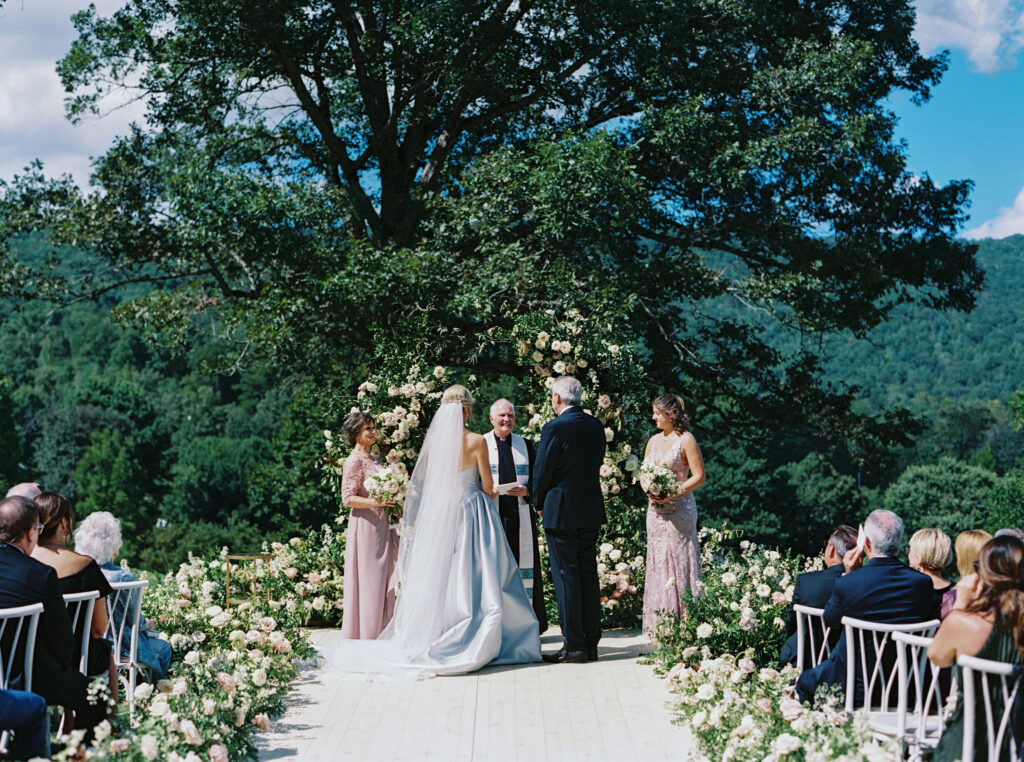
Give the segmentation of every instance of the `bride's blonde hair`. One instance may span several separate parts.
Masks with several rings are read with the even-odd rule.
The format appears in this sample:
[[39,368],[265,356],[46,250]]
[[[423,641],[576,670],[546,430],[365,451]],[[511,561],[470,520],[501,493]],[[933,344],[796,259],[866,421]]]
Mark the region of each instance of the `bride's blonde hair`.
[[469,390],[463,385],[457,384],[451,386],[444,390],[441,400],[442,404],[456,402],[461,403],[464,407],[468,407],[472,405],[474,401],[473,397]]

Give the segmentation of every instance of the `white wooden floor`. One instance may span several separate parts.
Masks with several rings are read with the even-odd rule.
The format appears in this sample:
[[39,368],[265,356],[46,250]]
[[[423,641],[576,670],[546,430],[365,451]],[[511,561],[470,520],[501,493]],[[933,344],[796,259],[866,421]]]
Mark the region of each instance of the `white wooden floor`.
[[[288,698],[286,712],[267,733],[259,734],[259,759],[311,762],[342,760],[392,761],[407,760],[521,760],[531,762],[574,760],[644,760],[686,760],[692,745],[688,732],[673,725],[665,704],[669,697],[664,681],[654,676],[651,666],[636,663],[646,641],[635,632],[610,631],[603,634],[599,661],[586,664],[538,664],[488,668],[475,674],[418,681],[365,682],[324,680],[315,669],[302,674]],[[545,652],[557,650],[562,639],[555,628],[541,638]],[[311,638],[317,645],[338,637],[339,630],[314,631]]]

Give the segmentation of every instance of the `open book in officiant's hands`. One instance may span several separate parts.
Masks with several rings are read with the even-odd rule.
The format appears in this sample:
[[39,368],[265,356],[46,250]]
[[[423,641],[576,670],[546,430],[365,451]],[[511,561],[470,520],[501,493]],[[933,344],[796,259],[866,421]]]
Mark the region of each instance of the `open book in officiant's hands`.
[[519,482],[511,482],[497,485],[496,490],[499,495],[507,495],[513,489],[519,486]]

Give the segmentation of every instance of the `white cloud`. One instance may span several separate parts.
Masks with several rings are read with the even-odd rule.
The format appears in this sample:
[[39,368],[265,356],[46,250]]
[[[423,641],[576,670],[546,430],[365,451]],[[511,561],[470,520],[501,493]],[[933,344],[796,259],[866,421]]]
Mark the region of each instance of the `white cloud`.
[[[71,14],[87,5],[87,0],[22,0],[0,6],[0,48],[4,53],[0,63],[0,178],[7,179],[20,172],[35,158],[43,159],[47,175],[71,174],[80,185],[88,182],[90,157],[102,155],[118,135],[127,134],[130,121],[142,119],[143,106],[134,104],[99,118],[89,116],[76,126],[69,123],[64,116],[65,91],[55,70],[57,60],[67,52],[76,34],[70,19]],[[102,0],[96,4],[101,14],[109,14],[122,5],[120,1]]]
[[1001,208],[995,218],[964,232],[964,237],[970,239],[993,238],[1002,238],[1016,234],[1024,234],[1024,188],[1017,195],[1012,206]]
[[917,0],[917,22],[914,34],[926,55],[942,49],[953,48],[965,51],[974,69],[986,73],[994,73],[1000,70],[1015,67],[1017,55],[1024,49],[1024,0]]

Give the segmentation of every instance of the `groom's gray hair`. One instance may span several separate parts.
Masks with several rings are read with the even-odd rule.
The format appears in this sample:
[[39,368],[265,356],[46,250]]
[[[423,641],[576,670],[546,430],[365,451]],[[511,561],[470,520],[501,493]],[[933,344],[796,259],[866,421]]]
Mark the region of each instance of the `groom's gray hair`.
[[560,376],[554,380],[551,391],[559,395],[563,404],[570,406],[580,404],[582,395],[582,386],[578,379],[572,376]]
[[489,413],[490,416],[494,416],[499,405],[505,404],[509,405],[512,409],[513,416],[515,413],[515,407],[513,403],[509,400],[505,398],[500,398],[492,403]]

